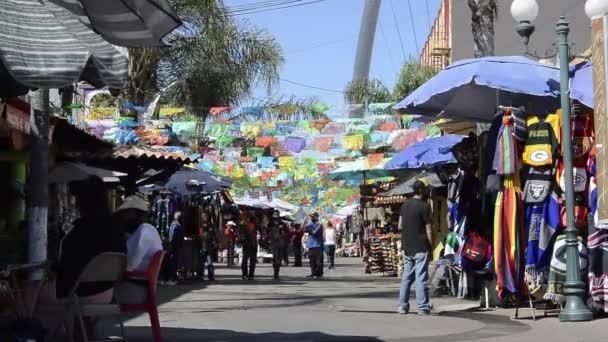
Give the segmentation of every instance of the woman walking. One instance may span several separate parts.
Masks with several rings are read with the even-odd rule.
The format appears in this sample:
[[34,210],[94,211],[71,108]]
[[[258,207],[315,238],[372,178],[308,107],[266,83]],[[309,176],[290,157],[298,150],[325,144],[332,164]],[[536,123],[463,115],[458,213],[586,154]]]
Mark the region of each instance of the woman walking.
[[328,269],[335,269],[335,257],[336,247],[337,233],[335,228],[332,223],[333,222],[328,221],[325,227],[324,234],[324,240],[325,252],[328,258]]

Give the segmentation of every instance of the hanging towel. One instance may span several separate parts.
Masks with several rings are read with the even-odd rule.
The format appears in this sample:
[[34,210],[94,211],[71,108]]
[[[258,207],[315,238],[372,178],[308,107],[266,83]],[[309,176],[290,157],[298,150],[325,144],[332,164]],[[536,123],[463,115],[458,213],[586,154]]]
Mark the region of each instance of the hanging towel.
[[[564,283],[566,280],[566,239],[565,234],[560,234],[557,238],[554,246],[553,253],[550,265],[549,279],[548,283],[547,292],[544,296],[544,299],[549,300],[556,304],[561,303],[565,303],[565,298],[563,289]],[[582,239],[579,235],[578,239],[579,259],[580,265],[581,277],[582,279],[587,272],[588,261],[587,248]]]

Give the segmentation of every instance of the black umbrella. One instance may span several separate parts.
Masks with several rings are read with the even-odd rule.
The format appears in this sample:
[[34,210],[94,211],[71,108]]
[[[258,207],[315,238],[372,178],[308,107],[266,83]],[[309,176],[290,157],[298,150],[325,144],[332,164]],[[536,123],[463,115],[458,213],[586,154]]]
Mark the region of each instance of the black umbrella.
[[211,193],[224,190],[230,188],[232,185],[232,181],[226,177],[222,177],[206,171],[198,170],[190,170],[184,169],[174,173],[163,186],[166,189],[182,194]]

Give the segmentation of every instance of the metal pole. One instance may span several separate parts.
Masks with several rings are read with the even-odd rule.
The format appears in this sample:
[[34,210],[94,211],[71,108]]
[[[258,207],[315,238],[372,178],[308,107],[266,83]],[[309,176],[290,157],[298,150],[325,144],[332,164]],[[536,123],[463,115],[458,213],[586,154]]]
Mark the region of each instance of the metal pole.
[[[29,252],[29,263],[39,263],[47,260],[47,222],[49,197],[48,186],[49,148],[49,129],[50,119],[49,96],[49,89],[40,89],[31,94],[32,121],[29,169],[28,196]],[[35,279],[42,275],[40,273],[35,273],[31,275]]]
[[[381,2],[381,0],[365,0],[365,6],[362,16],[357,48],[355,59],[355,63],[353,75],[353,80],[367,80],[369,76],[370,67],[376,29]],[[365,109],[361,110],[354,110],[349,113],[349,117],[354,118],[358,118],[363,117]]]
[[567,218],[566,239],[566,281],[564,285],[564,293],[566,297],[566,304],[560,315],[560,321],[587,321],[593,318],[592,312],[586,307],[584,299],[586,292],[585,283],[581,280],[578,245],[578,231],[575,227],[573,172],[571,136],[571,117],[569,91],[569,48],[568,43],[569,23],[562,16],[556,26],[556,32],[558,36],[558,49],[560,64],[560,76],[562,119],[562,145],[564,164],[565,197]]

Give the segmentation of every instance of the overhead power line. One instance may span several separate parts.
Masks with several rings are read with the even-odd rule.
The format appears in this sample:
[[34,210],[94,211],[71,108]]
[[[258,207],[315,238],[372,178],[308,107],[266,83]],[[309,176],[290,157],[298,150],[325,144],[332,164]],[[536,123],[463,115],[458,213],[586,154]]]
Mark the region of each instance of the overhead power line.
[[416,31],[414,22],[413,17],[413,13],[410,0],[407,0],[409,12],[410,22],[411,22],[412,30],[414,37],[415,44],[418,56],[419,55],[420,55],[419,47],[418,44]]
[[233,12],[246,11],[255,10],[272,7],[280,6],[292,3],[300,2],[305,0],[272,0],[270,1],[264,1],[253,3],[228,7],[225,11]]
[[429,6],[429,0],[426,0],[425,2],[426,6],[427,22],[429,29],[429,35],[432,30],[430,15]]
[[309,88],[326,91],[345,94],[344,93],[346,92],[343,91],[331,89],[310,85],[281,78],[280,81],[296,85]]
[[395,11],[393,6],[393,2],[394,1],[390,0],[390,5],[393,17],[393,19],[398,35],[402,51],[404,59],[404,60],[407,59],[403,42],[399,27],[398,22]]
[[[274,11],[278,10],[291,8],[314,4],[327,1],[329,0],[315,0],[313,1],[305,2],[301,3],[297,3],[280,7],[275,7],[257,10],[249,11],[246,10],[233,12],[229,11],[225,13],[234,16],[245,15],[265,12]],[[296,0],[291,0],[294,1]]]

